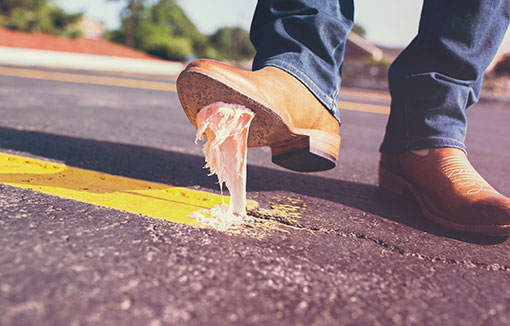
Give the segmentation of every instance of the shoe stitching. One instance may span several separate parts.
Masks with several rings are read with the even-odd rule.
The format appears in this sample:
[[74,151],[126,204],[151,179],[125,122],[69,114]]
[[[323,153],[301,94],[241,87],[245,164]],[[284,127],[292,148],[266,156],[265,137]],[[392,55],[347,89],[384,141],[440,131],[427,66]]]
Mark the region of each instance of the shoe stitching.
[[[461,223],[456,223],[448,219],[432,213],[427,209],[426,204],[424,207],[420,202],[421,209],[425,216],[429,216],[431,215],[434,217],[428,217],[434,221],[439,219],[441,222],[435,221],[440,224],[445,223],[452,224],[459,227],[477,227],[481,228],[477,230],[470,229],[472,230],[463,230],[467,232],[471,232],[490,231],[486,228],[495,228],[498,230],[503,230],[510,229],[510,224],[489,224],[471,223],[467,223],[459,224]],[[412,189],[416,189],[416,192],[421,196],[422,196],[421,192],[417,191],[417,187],[412,184],[407,178],[396,171],[382,162],[379,162],[380,166],[403,178],[409,185]],[[421,200],[417,198],[419,203]],[[400,164],[400,159],[398,163]],[[444,160],[443,159],[440,163]]]
[[439,167],[454,184],[458,184],[468,188],[466,194],[471,195],[479,194],[483,191],[497,193],[497,191],[491,186],[472,168],[466,168],[465,159],[455,156],[450,156],[442,159],[439,163]]

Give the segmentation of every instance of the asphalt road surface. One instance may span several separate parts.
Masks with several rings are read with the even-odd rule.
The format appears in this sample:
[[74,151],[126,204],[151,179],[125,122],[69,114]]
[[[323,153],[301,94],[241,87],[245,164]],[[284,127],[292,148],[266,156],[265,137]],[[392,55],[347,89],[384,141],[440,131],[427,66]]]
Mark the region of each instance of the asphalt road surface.
[[[425,220],[412,200],[382,193],[377,188],[378,147],[382,138],[387,117],[383,114],[343,110],[342,142],[338,167],[328,172],[307,174],[286,171],[270,163],[270,151],[266,148],[249,150],[248,198],[259,202],[259,207],[250,213],[280,223],[280,228],[248,228],[234,232],[224,232],[161,220],[0,184],[0,325],[417,325],[510,325],[510,247],[506,237],[491,238],[450,232]],[[215,178],[207,176],[200,146],[193,143],[194,130],[182,111],[175,92],[138,88],[9,76],[2,75],[0,79],[0,151],[148,181],[153,181],[219,193]],[[485,101],[469,111],[468,149],[472,164],[502,193],[510,196],[510,104]],[[387,96],[368,92],[346,92],[344,100],[361,103],[388,105]],[[144,81],[149,77],[119,76]]]

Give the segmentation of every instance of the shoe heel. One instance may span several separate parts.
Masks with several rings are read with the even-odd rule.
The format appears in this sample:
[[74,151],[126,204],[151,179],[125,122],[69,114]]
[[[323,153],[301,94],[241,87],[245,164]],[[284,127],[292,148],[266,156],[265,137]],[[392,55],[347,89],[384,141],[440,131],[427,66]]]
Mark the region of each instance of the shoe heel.
[[275,144],[271,146],[272,154],[272,162],[288,169],[301,172],[312,172],[328,170],[335,167],[338,156],[341,139],[339,135],[317,130],[298,130],[292,138],[282,142]]
[[404,192],[404,183],[402,177],[401,177],[387,169],[380,164],[379,165],[378,173],[379,183],[379,188],[396,194],[402,195]]

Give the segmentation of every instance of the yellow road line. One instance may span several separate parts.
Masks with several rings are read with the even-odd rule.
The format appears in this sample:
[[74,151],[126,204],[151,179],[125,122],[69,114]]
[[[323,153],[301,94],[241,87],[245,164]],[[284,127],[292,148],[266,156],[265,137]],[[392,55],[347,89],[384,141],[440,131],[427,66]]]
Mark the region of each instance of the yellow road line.
[[[219,195],[158,183],[107,174],[29,158],[0,153],[0,183],[13,186],[32,190],[60,197],[143,215],[150,217],[165,219],[174,222],[197,226],[197,222],[188,216],[194,211],[213,207],[222,203],[222,199]],[[257,206],[257,202],[249,200],[248,205],[250,209]],[[230,198],[225,197],[227,204]]]
[[369,104],[353,102],[343,101],[339,101],[338,105],[340,110],[347,110],[363,112],[375,113],[382,114],[389,114],[390,110],[390,107],[385,105],[381,105]]
[[387,102],[389,103],[391,100],[390,94],[386,91],[374,90],[370,90],[355,88],[342,88],[341,92],[340,93],[340,97],[345,96],[347,96],[359,98],[363,99],[364,98],[368,98],[373,100]]
[[143,89],[167,91],[176,91],[176,87],[174,83],[152,81],[133,79],[113,77],[98,76],[70,73],[64,73],[27,69],[0,67],[0,75],[36,79],[59,81],[77,83],[123,87]]
[[[114,86],[153,90],[168,91],[176,91],[175,83],[150,81],[124,78],[97,76],[86,75],[82,74],[53,72],[27,69],[0,67],[0,75],[37,79],[89,84]],[[389,106],[383,105],[367,104],[349,101],[339,101],[339,109],[384,114],[389,114]],[[363,93],[357,89],[356,93],[360,96],[371,97],[370,92]],[[377,96],[383,96],[379,92]],[[352,93],[353,91],[347,91]]]

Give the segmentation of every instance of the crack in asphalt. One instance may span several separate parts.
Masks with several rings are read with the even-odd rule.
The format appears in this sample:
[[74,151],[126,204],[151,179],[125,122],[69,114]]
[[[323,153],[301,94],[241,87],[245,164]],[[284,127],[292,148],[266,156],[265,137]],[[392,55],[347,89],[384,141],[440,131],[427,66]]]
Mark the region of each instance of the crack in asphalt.
[[352,232],[348,233],[342,232],[338,230],[333,231],[338,235],[342,236],[353,237],[360,239],[367,240],[372,242],[390,251],[401,255],[405,257],[414,257],[423,260],[436,263],[440,263],[452,265],[462,265],[473,268],[478,268],[490,271],[499,271],[510,272],[510,266],[506,265],[502,265],[497,263],[486,263],[470,260],[460,260],[449,258],[439,257],[417,253],[411,252],[407,252],[403,249],[395,245],[389,244],[382,240],[378,239],[362,234]]
[[271,214],[258,211],[254,210],[248,210],[248,215],[257,218],[270,221],[274,221],[289,227],[301,229],[305,229],[311,231],[317,231],[321,230],[319,228],[309,227],[295,221],[287,219],[281,216]]
[[346,232],[336,229],[334,230],[307,226],[303,224],[285,219],[275,215],[263,213],[255,211],[248,211],[249,215],[262,219],[275,221],[284,225],[313,232],[332,233],[338,236],[354,238],[369,241],[392,252],[405,257],[412,257],[435,263],[441,263],[451,265],[462,265],[467,267],[483,269],[489,271],[499,271],[510,272],[510,266],[496,263],[487,263],[471,260],[460,260],[449,258],[420,254],[422,253],[409,252],[395,245],[390,244],[382,240],[360,233],[350,232]]

